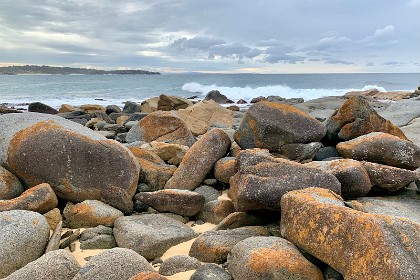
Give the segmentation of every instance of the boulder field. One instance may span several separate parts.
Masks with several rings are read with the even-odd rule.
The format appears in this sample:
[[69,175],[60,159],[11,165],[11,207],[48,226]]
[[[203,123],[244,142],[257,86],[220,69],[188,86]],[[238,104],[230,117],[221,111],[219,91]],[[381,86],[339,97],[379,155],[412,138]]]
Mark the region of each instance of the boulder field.
[[[335,279],[387,279],[392,280],[417,279],[420,274],[420,140],[418,96],[407,94],[402,101],[393,93],[388,95],[366,92],[349,93],[346,97],[327,97],[306,102],[272,96],[259,98],[232,111],[225,107],[233,101],[213,90],[203,101],[198,102],[163,94],[142,103],[127,102],[124,107],[86,104],[78,108],[65,104],[58,110],[38,102],[29,106],[31,113],[18,113],[14,110],[1,110],[0,115],[0,278],[9,279],[191,279]],[[394,103],[377,101],[388,96]]]

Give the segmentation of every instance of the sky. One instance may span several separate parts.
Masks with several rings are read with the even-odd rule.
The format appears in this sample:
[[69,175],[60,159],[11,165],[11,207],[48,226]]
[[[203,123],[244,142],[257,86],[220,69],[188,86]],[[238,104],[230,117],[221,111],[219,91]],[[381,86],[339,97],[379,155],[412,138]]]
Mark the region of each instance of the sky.
[[420,0],[227,0],[21,0],[0,0],[0,65],[12,65],[29,64],[95,68],[102,69],[142,69],[164,72],[272,73],[342,73],[363,72],[420,73]]

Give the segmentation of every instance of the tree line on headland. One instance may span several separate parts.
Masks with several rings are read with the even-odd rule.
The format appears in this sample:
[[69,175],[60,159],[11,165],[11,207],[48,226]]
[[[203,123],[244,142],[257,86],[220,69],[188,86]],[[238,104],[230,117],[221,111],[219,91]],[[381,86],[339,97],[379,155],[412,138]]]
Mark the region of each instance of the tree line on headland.
[[103,70],[83,68],[61,67],[49,66],[41,65],[43,66],[33,65],[25,65],[21,66],[14,66],[0,67],[0,75],[7,75],[30,74],[40,74],[63,75],[77,74],[84,75],[105,75],[109,74],[114,75],[126,75],[149,74],[161,74],[158,72],[154,72],[143,70]]

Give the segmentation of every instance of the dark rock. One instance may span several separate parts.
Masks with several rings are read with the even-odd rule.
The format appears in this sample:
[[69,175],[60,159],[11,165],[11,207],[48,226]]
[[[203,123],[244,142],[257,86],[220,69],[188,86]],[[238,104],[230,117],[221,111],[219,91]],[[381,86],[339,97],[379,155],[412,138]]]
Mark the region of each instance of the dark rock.
[[335,147],[331,146],[326,146],[328,147],[321,147],[316,154],[314,158],[314,160],[318,161],[322,161],[329,158],[333,158],[340,157],[340,155]]
[[324,279],[327,280],[344,280],[344,278],[341,273],[340,273],[330,266],[327,266],[323,271]]
[[233,111],[240,111],[240,108],[238,106],[234,105],[230,106],[228,106],[227,109]]
[[230,214],[236,211],[233,204],[231,200],[225,200],[227,199],[223,200],[215,200],[208,202],[205,204],[197,215],[196,218],[205,222],[216,224],[218,224]]
[[257,213],[239,212],[235,212],[230,214],[217,225],[214,230],[220,230],[233,229],[248,226],[257,226],[266,225],[274,221],[278,220],[278,218],[272,215],[267,215],[264,213]]
[[233,280],[232,276],[222,268],[216,264],[208,263],[204,264],[197,268],[197,269],[192,275],[190,279],[191,280]]
[[262,101],[266,101],[267,99],[266,97],[260,96],[259,97],[251,98],[253,99],[249,102],[252,103],[257,103]]
[[28,112],[34,112],[46,114],[57,114],[58,112],[57,110],[47,105],[40,102],[33,102],[28,105]]
[[108,227],[102,226],[101,225],[94,228],[87,229],[81,233],[80,240],[80,249],[84,250],[91,249],[110,249],[118,246],[113,235],[113,229]]
[[130,114],[130,115],[126,121],[126,123],[130,121],[139,121],[144,118],[149,114],[146,113],[137,112]]
[[170,276],[180,272],[197,269],[201,264],[202,263],[198,260],[192,257],[184,255],[178,255],[170,258],[169,258],[162,263],[159,269],[159,273],[162,275],[166,276]]
[[237,101],[237,104],[247,104],[248,102],[242,99],[241,99]]
[[210,201],[217,200],[218,198],[221,194],[222,193],[213,187],[206,185],[202,185],[193,190],[196,192],[203,195],[205,198],[205,203],[209,202]]
[[126,114],[130,114],[138,112],[142,111],[141,110],[140,104],[134,102],[128,101],[126,101],[124,106],[122,112]]
[[111,124],[115,124],[115,121],[110,118],[105,112],[97,111],[92,113],[92,118],[98,118],[104,120],[106,123]]
[[128,117],[132,114],[125,113],[119,112],[121,113],[113,112],[109,114],[110,119],[116,122],[120,117]]
[[183,109],[184,109],[192,105],[192,102],[183,98],[161,94],[157,103],[157,110],[168,111]]
[[56,115],[66,119],[74,121],[79,120],[85,120],[86,122],[91,119],[91,116],[89,114],[82,110],[78,110],[76,111],[61,113],[60,113]]
[[105,113],[109,115],[112,113],[121,113],[121,110],[119,106],[115,105],[109,105],[105,107],[107,108],[106,109]]
[[3,200],[12,199],[19,196],[20,195],[24,192],[24,188],[22,184],[20,182],[18,178],[9,171],[1,166],[0,167],[0,200]]
[[233,103],[233,101],[229,99],[224,95],[222,94],[217,90],[213,90],[209,92],[208,92],[205,98],[205,100],[213,100],[218,103],[220,104]]
[[73,232],[60,243],[59,247],[60,249],[64,249],[68,247],[71,249],[70,245],[74,242],[80,238],[81,232],[80,234],[80,229],[78,229]]
[[313,143],[304,144],[300,143],[286,144],[281,146],[279,150],[281,154],[292,160],[300,162],[304,161],[311,160],[315,157],[316,154],[322,146],[323,145],[319,142],[311,142]]

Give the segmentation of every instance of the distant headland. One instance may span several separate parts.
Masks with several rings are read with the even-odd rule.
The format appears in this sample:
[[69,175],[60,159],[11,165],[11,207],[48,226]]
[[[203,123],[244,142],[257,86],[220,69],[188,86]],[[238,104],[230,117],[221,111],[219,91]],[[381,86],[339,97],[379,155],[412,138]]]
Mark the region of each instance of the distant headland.
[[25,65],[21,66],[14,66],[0,67],[0,75],[17,75],[34,74],[57,75],[72,75],[76,74],[83,75],[131,75],[146,74],[150,75],[157,74],[161,74],[158,72],[154,72],[143,70],[103,70],[83,68],[61,67],[53,66],[49,66],[41,65],[43,66],[35,65]]

